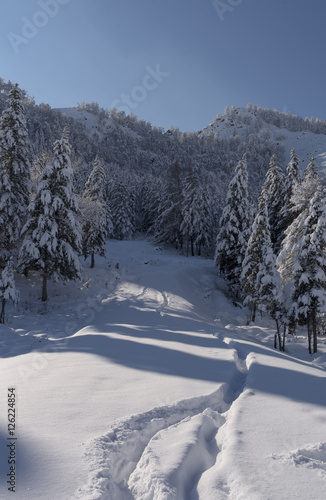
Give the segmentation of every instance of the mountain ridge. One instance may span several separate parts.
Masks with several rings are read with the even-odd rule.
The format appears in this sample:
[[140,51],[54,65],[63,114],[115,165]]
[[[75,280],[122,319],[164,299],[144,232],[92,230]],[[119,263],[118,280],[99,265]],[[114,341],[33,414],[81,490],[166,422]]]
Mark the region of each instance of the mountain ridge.
[[268,137],[284,148],[285,158],[285,162],[290,156],[291,149],[295,148],[301,160],[301,168],[314,155],[320,167],[326,167],[326,121],[308,119],[304,119],[288,112],[286,113],[259,107],[257,106],[249,105],[245,108],[227,107],[223,115],[219,115],[206,126],[202,131],[204,133],[212,132],[228,140],[237,135],[244,141],[250,139],[251,134],[256,133],[260,136]]

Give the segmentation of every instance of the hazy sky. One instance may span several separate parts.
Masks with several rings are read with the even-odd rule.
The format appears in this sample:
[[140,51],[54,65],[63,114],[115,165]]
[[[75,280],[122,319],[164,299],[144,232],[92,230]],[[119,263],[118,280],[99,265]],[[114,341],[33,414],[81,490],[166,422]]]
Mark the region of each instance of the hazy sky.
[[54,107],[72,107],[82,100],[89,102],[96,101],[104,108],[116,107],[133,113],[157,126],[168,128],[171,124],[183,130],[200,130],[228,105],[246,106],[247,102],[304,116],[314,116],[326,120],[326,66],[325,62],[326,42],[326,0],[1,0],[0,36],[1,40],[1,78],[19,83],[38,103],[45,102]]

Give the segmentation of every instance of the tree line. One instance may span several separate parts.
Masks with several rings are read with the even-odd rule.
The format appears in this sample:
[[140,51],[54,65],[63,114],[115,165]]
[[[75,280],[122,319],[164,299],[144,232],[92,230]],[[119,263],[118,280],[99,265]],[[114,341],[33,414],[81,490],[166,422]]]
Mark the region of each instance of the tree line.
[[317,352],[317,332],[323,333],[326,302],[326,196],[324,179],[320,179],[314,157],[310,161],[302,175],[299,168],[299,159],[294,149],[291,152],[291,159],[285,172],[277,164],[276,157],[272,156],[258,202],[258,209],[255,215],[249,203],[247,164],[245,155],[238,164],[234,176],[229,185],[226,204],[221,217],[214,262],[220,272],[228,281],[235,299],[240,299],[249,310],[248,322],[254,322],[258,313],[267,313],[276,323],[275,347],[284,350],[286,333],[294,333],[298,325],[306,325],[308,334],[308,348],[310,354]]
[[71,148],[68,127],[64,128],[61,137],[54,141],[52,152],[45,150],[39,155],[32,157],[25,111],[23,103],[24,94],[17,85],[13,85],[8,94],[8,105],[0,117],[0,262],[2,273],[0,284],[0,297],[2,301],[2,311],[0,321],[4,322],[4,310],[7,299],[17,303],[19,295],[15,287],[14,270],[26,275],[33,270],[42,276],[42,301],[48,300],[47,287],[49,278],[78,279],[81,275],[80,256],[91,257],[91,267],[95,266],[95,254],[104,256],[107,237],[113,237],[118,239],[131,238],[136,230],[151,234],[158,242],[174,244],[176,248],[185,248],[188,254],[194,255],[212,251],[214,221],[218,219],[215,207],[216,192],[213,185],[204,185],[198,169],[190,167],[186,169],[176,161],[167,168],[165,180],[150,174],[135,187],[139,196],[135,196],[134,178],[128,168],[122,169],[113,164],[105,165],[97,155],[92,163],[91,170],[82,189],[77,194],[76,183],[80,182],[80,169],[74,169],[71,159]]
[[110,227],[109,214],[104,201],[105,175],[101,162],[96,158],[79,204],[74,190],[73,181],[74,174],[71,163],[70,154],[69,133],[67,128],[63,129],[62,137],[54,142],[53,153],[42,170],[33,193],[30,171],[28,131],[22,101],[22,94],[18,85],[14,85],[9,94],[9,107],[3,111],[0,122],[0,261],[2,269],[0,284],[0,297],[2,301],[2,309],[0,321],[4,322],[6,300],[12,300],[15,304],[19,297],[14,280],[14,268],[26,275],[31,271],[42,272],[42,301],[47,300],[47,280],[55,275],[68,280],[79,278],[81,270],[78,255],[91,256],[91,265],[94,266],[94,253],[104,255],[107,234]]

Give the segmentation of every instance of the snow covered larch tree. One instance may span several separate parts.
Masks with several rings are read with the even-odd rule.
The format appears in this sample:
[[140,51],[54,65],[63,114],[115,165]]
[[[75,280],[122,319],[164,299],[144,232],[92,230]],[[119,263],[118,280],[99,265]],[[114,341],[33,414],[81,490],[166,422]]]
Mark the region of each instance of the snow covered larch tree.
[[[304,224],[304,228],[302,237],[299,243],[298,254],[298,259],[295,265],[294,270],[293,307],[295,318],[302,324],[306,324],[308,331],[308,348],[310,353],[317,353],[317,314],[326,312],[326,207],[326,197],[325,190],[319,187],[311,200],[307,217]],[[310,344],[313,339],[313,346]]]
[[77,199],[73,191],[73,172],[70,159],[70,148],[67,129],[65,129],[61,139],[56,141],[54,145],[54,155],[52,160],[44,169],[38,186],[35,198],[29,208],[29,216],[22,232],[24,238],[20,254],[20,269],[24,272],[30,269],[43,271],[42,301],[47,300],[47,279],[54,275],[58,275],[65,279],[74,279],[80,277],[80,262],[75,252],[81,252],[81,229],[76,217],[79,209]]
[[22,228],[26,219],[27,209],[29,202],[30,180],[29,143],[21,91],[16,83],[9,93],[9,107],[3,111],[0,121],[0,260],[3,263],[7,261],[12,252],[15,252]]
[[242,265],[250,233],[250,209],[248,199],[248,177],[246,160],[245,155],[237,165],[234,177],[229,184],[225,208],[224,207],[220,221],[220,229],[217,238],[214,265],[218,267],[219,271],[229,282],[232,290],[237,294],[240,286],[240,278],[242,270]]

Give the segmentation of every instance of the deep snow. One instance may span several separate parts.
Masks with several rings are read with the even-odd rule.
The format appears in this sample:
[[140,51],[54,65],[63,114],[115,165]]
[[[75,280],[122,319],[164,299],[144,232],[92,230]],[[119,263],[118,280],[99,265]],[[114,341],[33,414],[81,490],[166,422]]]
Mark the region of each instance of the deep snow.
[[[17,286],[22,293],[18,311],[8,306],[8,324],[0,327],[1,370],[0,499],[36,500],[73,499],[151,500],[260,500],[323,499],[326,483],[325,341],[319,340],[319,353],[313,357],[308,356],[305,337],[291,339],[284,354],[273,350],[273,324],[265,319],[246,327],[246,311],[234,306],[225,295],[226,287],[209,260],[183,257],[172,251],[162,249],[145,240],[135,241],[108,241],[107,259],[97,258],[95,270],[84,267],[83,281],[67,284],[51,283],[48,304],[39,301],[41,283],[36,276],[18,279]],[[6,476],[8,472],[7,388],[14,386],[17,394],[17,421],[16,494],[7,491]]]

